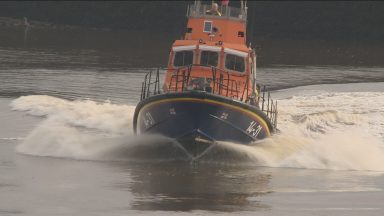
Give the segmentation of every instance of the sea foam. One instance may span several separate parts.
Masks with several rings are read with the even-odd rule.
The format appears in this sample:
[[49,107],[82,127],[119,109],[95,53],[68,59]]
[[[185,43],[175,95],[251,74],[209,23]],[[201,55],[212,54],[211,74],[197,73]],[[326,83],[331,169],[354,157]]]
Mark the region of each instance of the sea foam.
[[[384,92],[323,92],[309,95],[295,96],[279,100],[279,116],[278,127],[280,132],[267,139],[249,146],[226,142],[218,142],[218,146],[241,155],[248,160],[259,166],[284,167],[341,170],[365,170],[384,171],[384,143],[383,139],[384,113]],[[44,95],[22,96],[12,101],[11,106],[14,110],[26,112],[31,115],[42,116],[46,119],[36,127],[17,147],[17,151],[25,154],[82,159],[103,160],[128,159],[132,156],[136,156],[137,148],[148,147],[146,153],[150,152],[151,157],[157,152],[173,152],[166,157],[174,157],[181,152],[169,149],[177,147],[164,138],[147,136],[137,137],[132,134],[132,120],[135,106],[113,104],[109,102],[100,103],[89,100],[80,100],[72,101]],[[158,146],[163,146],[168,151],[160,151]]]

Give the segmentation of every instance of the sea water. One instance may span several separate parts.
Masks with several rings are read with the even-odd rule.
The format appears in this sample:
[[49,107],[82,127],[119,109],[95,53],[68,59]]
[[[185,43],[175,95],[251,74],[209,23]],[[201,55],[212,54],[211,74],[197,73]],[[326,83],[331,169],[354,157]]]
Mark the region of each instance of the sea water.
[[[226,214],[241,215],[382,215],[384,198],[384,82],[372,82],[384,80],[383,68],[364,68],[333,66],[293,66],[281,65],[258,69],[258,78],[262,84],[268,84],[279,106],[278,127],[279,131],[272,137],[248,146],[227,142],[219,142],[213,151],[214,155],[207,155],[198,163],[189,163],[181,151],[166,138],[157,136],[136,137],[132,131],[132,116],[140,95],[140,86],[146,70],[113,65],[89,64],[89,55],[70,54],[78,59],[75,66],[67,54],[53,55],[52,61],[62,62],[56,67],[48,65],[41,59],[20,58],[20,52],[5,49],[0,51],[4,57],[0,73],[0,215],[125,215],[134,214],[155,215],[184,214],[207,215]],[[22,55],[31,56],[34,51],[24,51]]]

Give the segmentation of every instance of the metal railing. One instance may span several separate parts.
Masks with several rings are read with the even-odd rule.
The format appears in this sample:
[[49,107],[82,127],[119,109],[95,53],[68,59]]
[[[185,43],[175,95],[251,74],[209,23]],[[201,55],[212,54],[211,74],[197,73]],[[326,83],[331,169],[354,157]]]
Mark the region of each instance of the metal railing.
[[159,68],[157,68],[154,81],[151,80],[153,79],[152,76],[153,70],[150,70],[150,72],[146,74],[144,78],[144,82],[142,82],[142,86],[140,100],[144,100],[144,99],[154,95],[161,94],[160,87],[160,83]]
[[222,16],[209,14],[210,8],[211,10],[211,5],[209,5],[193,4],[188,6],[187,13],[187,17],[194,17],[198,18],[203,17],[207,17],[213,18],[211,17],[220,18],[228,18],[237,20],[246,21],[247,17],[247,15],[246,10],[239,8],[228,6],[223,6],[221,5],[218,9]]
[[257,103],[261,111],[263,111],[267,116],[270,120],[274,127],[275,128],[277,128],[277,118],[278,114],[277,103],[276,99],[275,101],[271,98],[269,90],[268,92],[265,85],[262,90],[259,87],[258,89],[259,95],[258,93]]
[[[191,72],[196,67],[202,67],[199,65],[190,65],[179,68],[174,71],[167,86],[165,93],[174,92],[202,91],[221,96],[229,97],[257,107],[267,115],[275,129],[277,126],[277,117],[278,113],[277,106],[277,101],[272,100],[270,93],[264,85],[262,89],[259,87],[257,88],[257,92],[253,92],[249,86],[249,79],[248,77],[242,89],[232,77],[237,75],[232,75],[225,71],[215,67],[211,67],[211,77],[200,77],[192,76]],[[155,75],[153,70],[146,74],[142,86],[140,99],[143,100],[154,95],[161,94],[159,68],[157,68]]]
[[211,73],[211,77],[206,77],[192,76],[191,71],[195,69],[206,68],[206,66],[196,65],[191,65],[176,69],[170,79],[168,86],[168,91],[172,92],[196,90],[205,91],[210,93],[233,98],[239,100],[243,101],[244,95],[248,95],[248,80],[245,87],[241,93],[238,84],[235,79],[232,79],[230,74],[225,71],[215,67],[210,67]]

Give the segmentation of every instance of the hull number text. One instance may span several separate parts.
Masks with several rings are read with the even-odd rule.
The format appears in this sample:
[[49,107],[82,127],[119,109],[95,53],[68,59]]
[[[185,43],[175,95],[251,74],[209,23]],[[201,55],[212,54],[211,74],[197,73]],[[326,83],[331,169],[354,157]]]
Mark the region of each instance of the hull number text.
[[253,137],[256,138],[258,136],[262,129],[261,125],[256,125],[258,124],[254,121],[252,121],[246,131],[249,134]]

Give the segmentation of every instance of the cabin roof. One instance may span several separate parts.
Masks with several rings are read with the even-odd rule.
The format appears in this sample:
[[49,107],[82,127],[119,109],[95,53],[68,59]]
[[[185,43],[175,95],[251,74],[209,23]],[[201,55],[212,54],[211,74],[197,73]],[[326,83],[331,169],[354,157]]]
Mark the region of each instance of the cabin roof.
[[173,47],[183,46],[196,45],[200,44],[200,45],[214,46],[219,47],[232,49],[244,52],[248,52],[250,51],[248,47],[246,45],[242,44],[226,43],[221,44],[223,45],[218,45],[216,41],[208,41],[201,43],[197,40],[176,40],[173,44],[172,48]]

